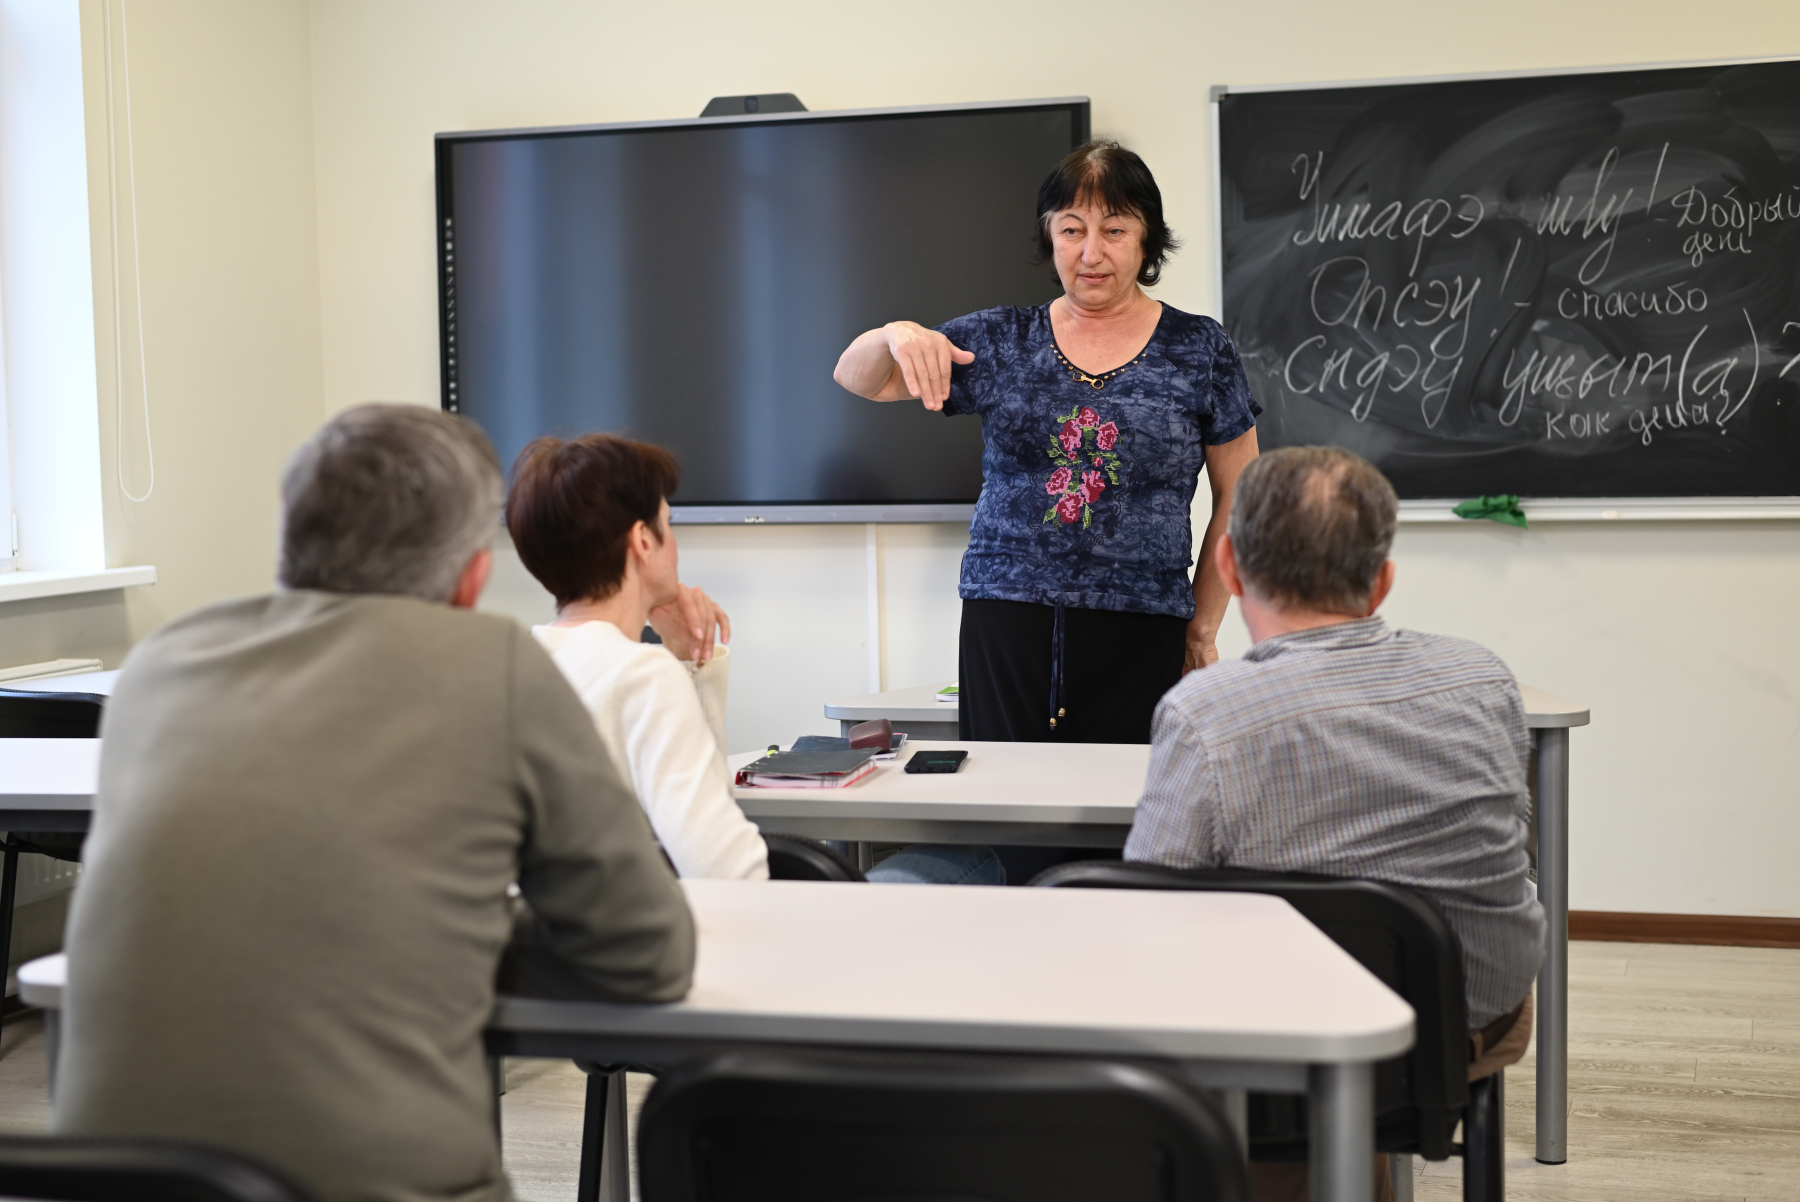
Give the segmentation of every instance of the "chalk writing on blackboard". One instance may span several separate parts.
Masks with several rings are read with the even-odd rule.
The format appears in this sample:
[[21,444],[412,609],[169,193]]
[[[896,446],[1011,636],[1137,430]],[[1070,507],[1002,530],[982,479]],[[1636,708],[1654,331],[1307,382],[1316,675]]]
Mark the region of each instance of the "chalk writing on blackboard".
[[1461,496],[1498,491],[1543,496],[1800,495],[1800,62],[1748,66],[1228,95],[1220,99],[1226,323],[1263,405],[1265,443],[1338,442],[1375,458],[1407,496]]

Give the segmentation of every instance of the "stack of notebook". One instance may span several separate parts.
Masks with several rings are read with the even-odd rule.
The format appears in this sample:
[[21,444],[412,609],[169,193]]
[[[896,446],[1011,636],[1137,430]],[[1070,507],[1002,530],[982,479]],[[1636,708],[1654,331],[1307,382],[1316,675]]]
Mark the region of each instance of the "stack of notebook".
[[879,719],[852,727],[847,737],[803,736],[785,753],[772,746],[768,754],[738,771],[734,782],[740,786],[787,788],[842,788],[875,771],[877,758],[890,759],[907,736],[893,733],[888,719]]
[[779,788],[835,788],[847,786],[874,772],[877,767],[873,750],[868,749],[835,751],[787,751],[768,754],[739,770],[735,779],[736,785]]

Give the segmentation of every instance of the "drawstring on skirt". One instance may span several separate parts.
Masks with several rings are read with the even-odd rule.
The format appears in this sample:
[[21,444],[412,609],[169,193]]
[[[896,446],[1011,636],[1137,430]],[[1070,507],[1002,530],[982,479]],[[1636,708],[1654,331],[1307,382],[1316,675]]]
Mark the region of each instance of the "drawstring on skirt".
[[1065,715],[1063,669],[1065,642],[1065,621],[1064,606],[1058,603],[1054,608],[1050,672],[1050,712],[1049,725],[1052,730],[1057,729],[1058,719]]

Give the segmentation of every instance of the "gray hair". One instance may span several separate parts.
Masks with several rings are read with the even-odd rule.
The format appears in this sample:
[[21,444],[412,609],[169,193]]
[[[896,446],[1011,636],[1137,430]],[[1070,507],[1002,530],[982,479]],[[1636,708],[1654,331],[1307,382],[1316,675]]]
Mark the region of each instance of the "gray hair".
[[467,420],[432,409],[402,404],[366,404],[340,412],[292,456],[282,478],[283,515],[278,580],[283,587],[363,594],[400,594],[440,602],[449,600],[469,559],[490,546],[498,527],[503,480],[497,456],[487,437]]
[[1391,484],[1371,463],[1352,453],[1335,447],[1308,446],[1277,449],[1261,456],[1245,468],[1236,482],[1228,529],[1240,575],[1256,597],[1282,608],[1293,606],[1338,613],[1359,613],[1366,609],[1376,578],[1388,557],[1396,530],[1397,496]]

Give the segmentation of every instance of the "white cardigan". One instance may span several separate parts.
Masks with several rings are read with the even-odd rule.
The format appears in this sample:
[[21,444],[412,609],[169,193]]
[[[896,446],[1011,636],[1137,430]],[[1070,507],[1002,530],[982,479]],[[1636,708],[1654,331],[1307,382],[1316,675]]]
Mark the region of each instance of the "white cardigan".
[[659,645],[636,642],[610,623],[596,620],[575,627],[535,626],[531,630],[586,706],[609,753],[625,768],[656,835],[682,878],[768,879],[767,850],[760,835],[735,802],[724,754],[724,716],[729,666],[728,649],[719,645],[709,663],[700,667],[680,661]]

